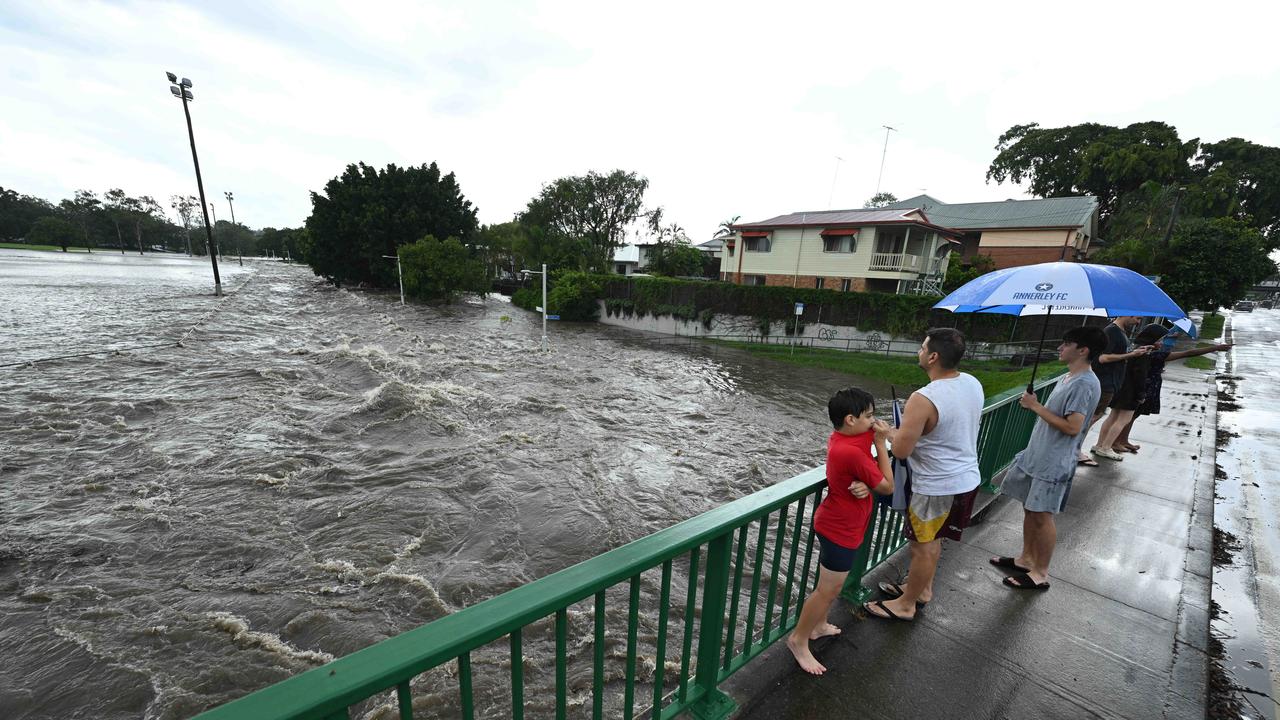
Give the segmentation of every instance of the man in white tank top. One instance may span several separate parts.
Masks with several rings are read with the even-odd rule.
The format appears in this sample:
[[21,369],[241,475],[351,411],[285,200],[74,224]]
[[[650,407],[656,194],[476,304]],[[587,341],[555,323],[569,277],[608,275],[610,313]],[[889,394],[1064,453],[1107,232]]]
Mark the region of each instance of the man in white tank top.
[[905,405],[900,428],[890,435],[892,455],[911,461],[911,490],[904,533],[909,541],[910,567],[906,584],[880,583],[880,588],[892,599],[865,603],[864,608],[869,615],[886,619],[909,620],[933,598],[932,586],[944,536],[958,541],[969,521],[973,503],[981,479],[978,466],[977,440],[985,397],[979,381],[958,369],[965,347],[963,335],[953,328],[929,329],[918,353],[919,364],[931,379],[929,384],[912,394]]

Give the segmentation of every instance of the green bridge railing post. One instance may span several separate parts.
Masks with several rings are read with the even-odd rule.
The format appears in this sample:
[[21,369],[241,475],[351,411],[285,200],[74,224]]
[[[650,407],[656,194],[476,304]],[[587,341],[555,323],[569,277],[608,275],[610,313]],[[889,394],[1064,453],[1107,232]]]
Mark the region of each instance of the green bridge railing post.
[[873,506],[871,515],[868,520],[866,537],[855,553],[854,562],[841,591],[841,597],[852,604],[859,605],[872,597],[873,591],[867,588],[862,584],[862,580],[867,571],[870,562],[874,530],[885,506],[877,502]]
[[726,694],[718,689],[719,675],[719,658],[725,633],[725,607],[730,575],[730,560],[733,531],[722,534],[709,542],[704,582],[702,610],[699,629],[697,665],[694,685],[702,691],[698,700],[689,707],[690,713],[700,720],[721,720],[729,716],[736,707],[736,703]]

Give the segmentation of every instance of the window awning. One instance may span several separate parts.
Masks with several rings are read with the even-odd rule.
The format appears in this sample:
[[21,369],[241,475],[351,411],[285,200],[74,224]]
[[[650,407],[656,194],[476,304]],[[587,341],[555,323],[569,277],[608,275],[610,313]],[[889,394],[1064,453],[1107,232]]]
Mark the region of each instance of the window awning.
[[828,228],[821,231],[819,235],[826,236],[855,236],[858,232],[858,228]]
[[744,231],[740,233],[742,237],[766,237],[770,235],[770,231]]

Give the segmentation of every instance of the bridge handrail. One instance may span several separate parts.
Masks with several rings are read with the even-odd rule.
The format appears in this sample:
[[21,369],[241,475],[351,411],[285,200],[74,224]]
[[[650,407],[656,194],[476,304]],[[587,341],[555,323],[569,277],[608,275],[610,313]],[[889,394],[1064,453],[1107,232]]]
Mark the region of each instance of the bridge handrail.
[[[636,626],[639,574],[662,567],[663,579],[657,667],[666,662],[665,638],[672,562],[686,554],[690,556],[689,577],[702,580],[695,678],[691,676],[692,622],[687,615],[678,692],[666,693],[665,682],[656,682],[652,717],[659,720],[693,708],[698,717],[724,717],[734,708],[716,686],[793,628],[811,580],[812,528],[801,529],[812,516],[803,514],[810,497],[815,507],[825,486],[825,466],[820,466],[662,530],[250,694],[198,715],[199,720],[290,720],[347,718],[349,706],[396,688],[401,718],[412,718],[409,680],[426,671],[458,658],[464,717],[471,717],[470,652],[509,635],[511,639],[513,717],[523,716],[522,629],[556,614],[557,654],[557,717],[564,717],[564,618],[567,607],[596,596],[595,716],[601,716],[604,591],[630,580],[631,590],[628,647],[626,718],[634,714]],[[1017,412],[1021,387],[987,399],[979,439],[979,457],[985,489],[995,491],[992,480],[1025,444],[1035,417],[1031,412]],[[856,598],[864,594],[861,577],[905,544],[900,535],[901,517],[878,504],[844,594]],[[758,524],[750,599],[750,615],[740,652],[735,652],[747,537],[753,522]],[[768,607],[756,642],[755,618],[770,515],[779,512],[768,587]],[[781,610],[776,627],[770,626],[786,537],[788,512],[794,504],[800,521],[793,530]],[[793,614],[788,610],[801,539],[807,547]],[[1035,388],[1042,401],[1060,377],[1044,379]],[[693,610],[698,583],[690,582],[688,609]],[[707,545],[705,571],[698,571],[702,545]],[[731,573],[733,582],[730,608],[725,608]],[[735,532],[738,538],[736,558],[730,559]]]

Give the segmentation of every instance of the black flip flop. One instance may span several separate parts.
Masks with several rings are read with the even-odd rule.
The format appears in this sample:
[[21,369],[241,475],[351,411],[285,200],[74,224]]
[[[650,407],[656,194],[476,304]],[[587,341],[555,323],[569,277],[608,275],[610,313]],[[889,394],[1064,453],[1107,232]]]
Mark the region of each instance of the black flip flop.
[[1029,568],[1022,567],[1016,564],[1016,559],[1012,557],[998,557],[989,559],[990,564],[998,568],[1012,570],[1018,573],[1025,574],[1029,572]]
[[[882,581],[878,584],[878,588],[891,599],[895,599],[904,594],[901,584],[893,583],[886,581]],[[929,603],[917,600],[915,603],[917,609],[922,609]]]
[[[864,603],[862,607],[868,616],[874,617],[885,620],[891,620],[901,622],[912,622],[914,618],[906,618],[898,616],[885,605],[883,601],[878,600],[872,602]],[[885,614],[883,615],[870,611],[873,606],[878,608]]]
[[1023,573],[1016,575],[1008,576],[1003,579],[1003,584],[1014,589],[1021,590],[1047,591],[1050,587],[1050,583],[1046,582],[1040,583],[1036,583],[1027,573]]

